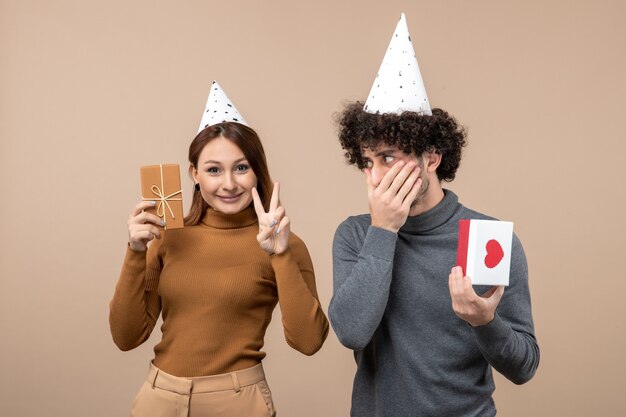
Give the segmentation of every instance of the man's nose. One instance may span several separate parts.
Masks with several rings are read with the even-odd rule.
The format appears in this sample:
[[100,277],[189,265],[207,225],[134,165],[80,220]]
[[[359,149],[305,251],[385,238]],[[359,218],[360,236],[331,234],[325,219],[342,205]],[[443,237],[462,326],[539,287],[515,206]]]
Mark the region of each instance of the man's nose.
[[377,186],[379,185],[382,179],[386,173],[388,169],[380,166],[374,165],[371,169],[371,177],[372,185]]

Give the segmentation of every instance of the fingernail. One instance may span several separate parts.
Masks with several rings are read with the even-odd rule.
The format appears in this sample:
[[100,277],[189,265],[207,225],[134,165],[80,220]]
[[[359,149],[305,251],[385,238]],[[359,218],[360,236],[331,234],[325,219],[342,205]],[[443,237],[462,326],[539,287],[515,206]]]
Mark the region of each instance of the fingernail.
[[162,226],[165,226],[166,225],[166,221],[164,220],[162,220],[161,223]]
[[279,227],[276,231],[276,234],[279,234],[281,230]]
[[149,203],[153,206],[157,205],[156,204],[156,201],[152,201]]
[[274,221],[273,219],[271,223],[270,223],[269,227],[273,227],[276,223],[275,219]]

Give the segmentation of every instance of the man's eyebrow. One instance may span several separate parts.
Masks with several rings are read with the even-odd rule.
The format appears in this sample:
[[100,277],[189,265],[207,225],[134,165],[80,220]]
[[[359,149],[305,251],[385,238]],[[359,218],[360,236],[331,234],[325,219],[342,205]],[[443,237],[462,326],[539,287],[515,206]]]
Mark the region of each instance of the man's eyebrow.
[[375,156],[382,156],[388,154],[392,154],[396,152],[398,150],[391,148],[384,148],[386,149],[382,149],[377,152],[376,152]]

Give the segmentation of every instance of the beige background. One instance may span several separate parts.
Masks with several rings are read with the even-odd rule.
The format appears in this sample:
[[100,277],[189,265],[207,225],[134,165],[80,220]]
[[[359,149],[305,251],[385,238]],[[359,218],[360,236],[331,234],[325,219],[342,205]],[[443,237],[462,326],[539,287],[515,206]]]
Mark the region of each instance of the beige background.
[[[335,228],[347,215],[367,211],[363,179],[358,171],[344,164],[331,117],[348,100],[365,99],[401,11],[405,12],[432,105],[446,108],[468,127],[470,143],[453,188],[467,206],[513,222],[529,258],[534,314],[543,359],[535,379],[520,388],[498,376],[496,402],[502,416],[625,416],[626,316],[624,312],[626,229],[624,225],[624,110],[626,106],[625,2],[619,1],[516,1],[489,0],[417,1],[323,0],[311,1],[68,1],[0,0],[0,228],[2,235],[0,254],[0,416],[124,416],[147,370],[158,331],[141,347],[126,354],[117,350],[108,334],[108,307],[126,244],[126,218],[139,197],[139,165],[174,161],[186,166],[186,150],[196,131],[211,80],[216,78],[265,142],[273,177],[282,181],[282,197],[296,232],[307,242],[316,266],[319,293],[326,310],[332,294],[330,245]],[[341,347],[332,333],[320,352],[310,359],[290,349],[283,341],[278,309],[266,339],[266,368],[280,416],[346,416],[348,411],[354,365],[350,351]],[[190,196],[191,183],[185,176],[184,196]]]

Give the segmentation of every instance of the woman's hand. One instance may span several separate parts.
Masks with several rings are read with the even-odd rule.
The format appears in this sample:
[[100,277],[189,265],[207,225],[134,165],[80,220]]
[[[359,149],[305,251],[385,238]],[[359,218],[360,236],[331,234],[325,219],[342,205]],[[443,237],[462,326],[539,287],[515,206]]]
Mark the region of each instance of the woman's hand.
[[275,182],[270,203],[269,211],[265,212],[259,195],[255,187],[252,191],[253,195],[253,201],[259,224],[259,233],[256,238],[262,249],[269,254],[280,254],[286,251],[288,247],[289,237],[289,232],[290,219],[286,216],[285,209],[279,205],[279,183]]
[[163,226],[165,225],[164,220],[153,214],[144,211],[145,209],[156,206],[154,201],[142,201],[134,207],[128,221],[129,245],[132,250],[140,252],[147,250],[147,243],[155,238],[159,239],[161,235],[159,229],[154,225]]

